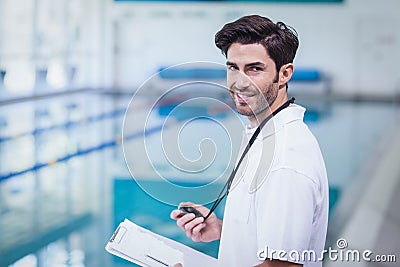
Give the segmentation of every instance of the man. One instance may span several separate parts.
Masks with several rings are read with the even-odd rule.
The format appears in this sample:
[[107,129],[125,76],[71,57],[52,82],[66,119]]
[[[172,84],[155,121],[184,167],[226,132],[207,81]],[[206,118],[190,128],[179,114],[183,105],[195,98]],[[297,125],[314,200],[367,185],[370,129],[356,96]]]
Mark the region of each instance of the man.
[[[298,41],[295,31],[280,22],[276,24],[264,17],[254,15],[243,17],[231,23],[226,24],[215,36],[215,44],[227,58],[227,85],[238,112],[248,117],[249,125],[245,131],[250,140],[257,128],[263,126],[260,135],[256,137],[246,156],[246,162],[239,167],[228,195],[223,222],[213,213],[205,220],[190,213],[184,215],[178,210],[172,211],[171,218],[177,220],[177,225],[186,232],[187,236],[198,242],[207,242],[220,239],[220,246],[218,259],[219,265],[224,267],[241,266],[322,266],[320,255],[324,248],[328,217],[328,184],[324,162],[317,142],[303,121],[305,109],[288,101],[287,84],[294,71],[293,61],[298,47]],[[180,205],[195,207],[204,217],[210,211],[205,207],[186,202]],[[264,125],[259,124],[265,120]]]

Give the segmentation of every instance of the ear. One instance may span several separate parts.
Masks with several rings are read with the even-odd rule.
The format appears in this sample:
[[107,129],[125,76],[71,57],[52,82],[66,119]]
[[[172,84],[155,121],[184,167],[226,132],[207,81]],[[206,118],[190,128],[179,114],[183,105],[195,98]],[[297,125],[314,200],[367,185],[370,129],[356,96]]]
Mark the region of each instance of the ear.
[[294,66],[292,63],[288,63],[288,64],[283,65],[280,70],[279,75],[279,84],[283,85],[288,83],[288,82],[291,78],[293,74],[294,70]]

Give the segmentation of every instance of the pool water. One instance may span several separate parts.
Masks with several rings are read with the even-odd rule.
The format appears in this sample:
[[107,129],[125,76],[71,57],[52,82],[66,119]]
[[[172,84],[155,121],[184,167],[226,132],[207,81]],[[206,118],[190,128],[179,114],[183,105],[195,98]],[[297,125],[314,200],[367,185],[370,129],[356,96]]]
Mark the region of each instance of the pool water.
[[[0,119],[0,266],[48,267],[59,266],[115,267],[133,265],[106,252],[103,248],[117,226],[125,217],[153,231],[186,244],[212,256],[217,257],[219,242],[195,243],[186,237],[169,217],[174,205],[161,202],[142,190],[143,185],[161,193],[156,197],[162,199],[165,193],[172,202],[190,201],[201,196],[181,195],[169,196],[165,181],[161,182],[145,172],[133,180],[126,165],[121,144],[121,132],[125,109],[129,101],[129,96],[114,96],[83,93],[74,95],[1,106]],[[334,210],[336,203],[384,134],[383,129],[388,129],[396,122],[397,106],[379,103],[361,103],[333,101],[315,102],[299,98],[298,102],[308,108],[304,119],[319,141],[326,163],[330,185],[330,211]],[[220,169],[211,169],[204,181],[196,181],[181,174],[169,177],[181,186],[193,188],[208,184],[213,194],[220,189],[221,183],[210,184],[211,174]],[[157,139],[159,124],[174,106],[158,106],[158,114],[152,119],[154,130],[148,133]],[[211,107],[197,107],[176,114],[176,126],[190,116],[201,113],[210,114]],[[130,143],[140,142],[140,128],[133,128]],[[223,111],[214,115],[223,122],[229,118]],[[205,131],[200,132],[197,128],[188,134],[194,138],[197,134],[203,136]],[[218,216],[222,218],[224,202],[216,211]],[[161,161],[157,166],[161,169],[165,167]],[[165,173],[172,174],[168,168]],[[201,121],[198,125],[209,122]]]

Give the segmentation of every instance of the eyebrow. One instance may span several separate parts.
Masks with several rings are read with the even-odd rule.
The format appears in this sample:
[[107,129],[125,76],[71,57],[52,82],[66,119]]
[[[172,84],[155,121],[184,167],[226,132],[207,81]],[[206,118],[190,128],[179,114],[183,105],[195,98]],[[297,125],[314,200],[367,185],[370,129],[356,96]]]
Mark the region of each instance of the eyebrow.
[[[266,66],[265,63],[257,61],[258,62],[255,62],[249,63],[245,65],[246,68],[256,66],[261,66],[265,67]],[[226,64],[228,66],[237,66],[237,64],[229,61],[227,61]]]

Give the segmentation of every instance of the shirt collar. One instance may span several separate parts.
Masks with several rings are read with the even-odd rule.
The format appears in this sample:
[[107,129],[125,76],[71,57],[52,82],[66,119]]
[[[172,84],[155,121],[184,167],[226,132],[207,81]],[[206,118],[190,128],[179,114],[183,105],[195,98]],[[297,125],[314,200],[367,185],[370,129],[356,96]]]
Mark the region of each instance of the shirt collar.
[[[277,132],[283,128],[287,124],[299,120],[303,120],[305,111],[306,109],[299,105],[295,104],[291,104],[287,108],[283,109],[265,124],[257,138],[261,140]],[[248,137],[251,138],[257,128],[251,128],[250,129],[248,125],[245,130]]]

